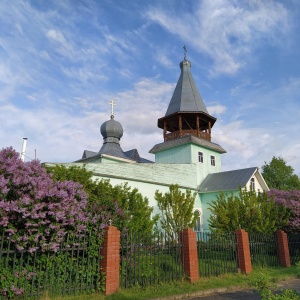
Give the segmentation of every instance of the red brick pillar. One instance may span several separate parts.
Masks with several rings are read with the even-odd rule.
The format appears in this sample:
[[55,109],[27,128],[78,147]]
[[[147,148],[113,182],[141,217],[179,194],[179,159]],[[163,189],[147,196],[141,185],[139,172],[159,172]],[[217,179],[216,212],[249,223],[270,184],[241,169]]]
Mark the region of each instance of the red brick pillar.
[[119,287],[120,258],[120,232],[117,228],[113,226],[109,226],[106,230],[102,248],[100,253],[102,257],[100,264],[101,269],[104,273],[105,279],[105,295],[111,294],[117,291]]
[[277,250],[279,262],[280,266],[285,267],[289,267],[291,266],[290,259],[289,249],[287,235],[284,231],[280,230],[279,229],[276,233],[277,246]]
[[238,267],[242,273],[243,273],[247,274],[252,272],[252,267],[250,253],[250,248],[248,234],[244,229],[240,229],[235,231],[237,246],[237,255]]
[[191,282],[195,282],[199,280],[199,274],[198,259],[197,246],[196,233],[190,228],[186,228],[180,233],[182,236],[181,238],[182,242],[182,246],[183,264],[185,276],[188,277],[189,281]]

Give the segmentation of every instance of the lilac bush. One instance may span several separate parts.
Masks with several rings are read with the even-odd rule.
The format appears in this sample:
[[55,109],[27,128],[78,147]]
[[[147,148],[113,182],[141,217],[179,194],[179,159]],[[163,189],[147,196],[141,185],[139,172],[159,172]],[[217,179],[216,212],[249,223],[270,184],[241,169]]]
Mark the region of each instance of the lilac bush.
[[[40,278],[38,273],[44,274],[46,267],[60,265],[59,269],[53,269],[54,275],[62,269],[73,276],[69,278],[74,285],[79,284],[77,274],[71,270],[73,257],[60,252],[60,247],[67,248],[71,246],[75,247],[85,243],[86,237],[88,237],[88,259],[98,259],[99,253],[99,248],[102,243],[104,230],[112,221],[114,225],[128,222],[124,215],[124,211],[117,202],[105,196],[101,197],[95,196],[94,201],[89,200],[82,184],[69,180],[58,181],[52,178],[52,174],[48,173],[37,159],[30,162],[23,162],[16,151],[11,147],[0,150],[0,238],[5,236],[3,247],[12,249],[25,250],[27,265],[23,266],[18,260],[14,262],[11,256],[0,259],[0,296],[11,298],[20,294],[26,294],[32,288],[36,288],[35,283],[43,285],[44,275]],[[78,266],[82,268],[83,272],[87,272],[89,280],[99,289],[103,288],[103,283],[100,282],[99,266],[87,263],[87,257],[75,257],[82,262]],[[14,268],[19,269],[19,273],[13,273]],[[57,254],[49,254],[48,250]],[[35,257],[29,254],[35,252]],[[33,279],[39,277],[39,281]],[[126,225],[122,226],[126,229]]]
[[291,231],[296,231],[300,232],[300,190],[288,190],[290,191],[283,190],[271,189],[268,194],[271,197],[273,197],[275,202],[279,204],[283,204],[286,207],[290,209],[291,213],[291,217],[287,226],[286,230]]
[[10,236],[11,241],[16,244],[17,249],[21,250],[26,249],[33,252],[40,248],[44,251],[47,250],[57,250],[60,243],[68,231],[74,234],[79,234],[85,230],[88,219],[88,216],[86,211],[87,197],[80,184],[71,181],[57,182],[53,181],[51,175],[47,173],[38,160],[34,160],[30,162],[24,162],[19,158],[19,154],[11,147],[0,150],[0,233],[4,232]]

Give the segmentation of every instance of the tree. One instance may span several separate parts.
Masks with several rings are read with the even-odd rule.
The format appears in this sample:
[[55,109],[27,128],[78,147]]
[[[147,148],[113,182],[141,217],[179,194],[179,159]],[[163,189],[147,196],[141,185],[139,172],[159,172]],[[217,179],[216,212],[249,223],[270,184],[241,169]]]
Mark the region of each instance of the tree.
[[292,232],[300,232],[300,191],[298,190],[286,191],[273,189],[268,192],[269,196],[274,198],[275,202],[282,205],[290,210],[291,214],[290,218],[287,225],[284,227],[285,231]]
[[[104,180],[104,179],[96,181],[92,179],[92,173],[84,168],[86,167],[72,166],[68,167],[61,165],[56,165],[54,166],[45,166],[48,172],[50,172],[55,180],[72,180],[83,185],[84,190],[88,195],[88,211],[93,212],[98,211],[102,214],[106,214],[113,222],[112,224],[119,228],[121,231],[128,230],[132,232],[138,232],[144,234],[151,233],[157,221],[157,217],[152,217],[153,208],[149,206],[148,198],[142,196],[136,188],[131,189],[127,183],[120,185],[112,186],[109,180]],[[115,210],[120,214],[114,214]]]
[[276,203],[272,197],[268,197],[267,193],[260,193],[256,194],[255,191],[250,190],[250,191],[240,189],[239,196],[232,195],[228,195],[222,192],[210,205],[211,214],[208,221],[211,230],[222,233],[234,232],[236,229],[242,228],[251,233],[255,232],[266,233],[272,233],[279,229],[283,228],[288,222],[290,214],[288,209],[281,205]]
[[273,157],[269,164],[265,163],[262,167],[262,174],[264,178],[270,189],[287,190],[295,190],[300,189],[300,180],[298,176],[294,173],[294,169],[290,166],[287,165],[283,158],[279,157]]
[[163,195],[162,193],[157,190],[155,193],[155,199],[161,212],[160,219],[161,230],[162,229],[172,238],[177,238],[179,232],[188,227],[194,227],[196,222],[197,216],[194,215],[193,210],[195,201],[196,193],[194,193],[190,190],[186,190],[185,193],[181,192],[177,184],[169,186],[169,192],[167,192]]

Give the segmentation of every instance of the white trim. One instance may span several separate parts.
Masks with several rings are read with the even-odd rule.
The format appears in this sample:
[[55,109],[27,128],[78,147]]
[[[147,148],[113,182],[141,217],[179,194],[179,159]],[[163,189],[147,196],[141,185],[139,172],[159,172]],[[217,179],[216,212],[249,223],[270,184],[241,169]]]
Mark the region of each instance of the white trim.
[[136,161],[127,159],[114,156],[106,154],[101,154],[101,157],[112,159],[112,160],[126,162],[131,163],[135,164],[133,163],[137,163]]
[[[198,151],[198,161],[199,163],[203,163],[204,161],[204,155],[202,151]],[[200,159],[201,156],[201,161]]]

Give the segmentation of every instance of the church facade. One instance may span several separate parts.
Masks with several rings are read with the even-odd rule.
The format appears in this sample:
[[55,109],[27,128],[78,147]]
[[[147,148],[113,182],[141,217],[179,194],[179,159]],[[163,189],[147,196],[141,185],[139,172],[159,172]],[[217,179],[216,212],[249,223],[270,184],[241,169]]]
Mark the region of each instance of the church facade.
[[209,114],[194,81],[191,72],[191,63],[184,56],[184,60],[180,63],[181,73],[165,115],[158,120],[158,126],[162,131],[164,142],[153,146],[149,152],[155,154],[155,163],[141,157],[136,149],[123,152],[120,143],[123,133],[122,125],[114,117],[113,110],[110,120],[103,123],[100,129],[103,139],[103,144],[99,152],[85,150],[81,159],[73,163],[66,163],[65,166],[76,165],[83,165],[87,170],[92,171],[94,179],[109,179],[112,185],[127,183],[133,188],[137,188],[142,195],[148,198],[150,206],[154,207],[154,214],[160,213],[154,197],[156,189],[163,193],[168,192],[170,184],[177,184],[182,190],[189,189],[197,193],[194,209],[199,215],[197,226],[198,231],[208,231],[209,203],[214,200],[220,192],[233,193],[238,193],[240,187],[260,191],[267,191],[268,187],[257,167],[222,172],[221,163],[221,155],[227,152],[218,144],[212,142],[212,129],[217,119]]

